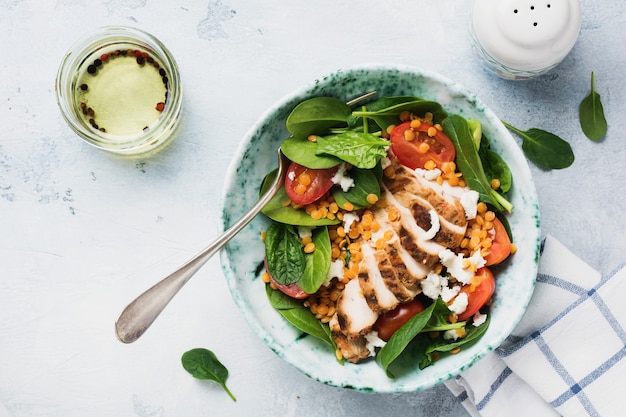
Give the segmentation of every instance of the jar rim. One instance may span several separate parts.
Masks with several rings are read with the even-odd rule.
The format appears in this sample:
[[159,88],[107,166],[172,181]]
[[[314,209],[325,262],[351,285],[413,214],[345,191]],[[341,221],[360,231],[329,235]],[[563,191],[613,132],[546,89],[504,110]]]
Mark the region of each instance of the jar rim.
[[[143,30],[128,26],[104,26],[91,33],[78,39],[68,50],[61,61],[55,82],[56,99],[63,117],[73,131],[86,142],[100,149],[118,154],[137,155],[160,149],[171,140],[179,121],[182,108],[182,85],[178,66],[172,54],[158,38]],[[130,45],[146,51],[154,55],[166,72],[168,81],[166,90],[168,94],[162,113],[148,129],[128,135],[116,135],[100,131],[91,126],[77,113],[78,107],[76,96],[77,82],[81,74],[80,69],[85,66],[85,62],[98,53],[115,49],[115,45]]]

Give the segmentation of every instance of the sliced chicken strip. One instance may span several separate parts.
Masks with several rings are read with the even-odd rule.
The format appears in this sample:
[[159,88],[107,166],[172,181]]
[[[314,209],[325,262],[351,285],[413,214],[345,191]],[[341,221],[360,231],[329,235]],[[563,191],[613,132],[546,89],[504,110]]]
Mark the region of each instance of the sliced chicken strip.
[[[406,191],[400,191],[393,195],[394,201],[402,207],[406,207],[411,214],[417,225],[423,230],[427,231],[432,227],[431,218],[431,211],[435,209],[428,201],[420,197],[413,195]],[[448,248],[457,248],[464,236],[466,230],[466,226],[460,226],[452,223],[437,214],[439,222],[439,229],[436,234],[432,239],[432,241]]]
[[458,197],[451,194],[445,191],[445,187],[432,180],[427,180],[401,164],[392,157],[392,164],[395,174],[392,179],[385,178],[384,183],[387,189],[393,194],[401,192],[406,192],[419,197],[427,201],[436,210],[440,217],[453,224],[459,226],[465,226],[467,223],[464,210]]
[[375,252],[383,282],[386,287],[395,297],[400,303],[412,300],[420,291],[420,287],[416,285],[411,287],[405,285],[401,275],[407,271],[405,267],[403,271],[401,268],[397,271],[395,266],[392,263],[389,256],[390,249],[385,248],[385,250],[380,250]]
[[366,338],[360,335],[351,337],[347,336],[343,333],[339,324],[337,314],[329,322],[330,330],[334,340],[344,359],[352,363],[358,363],[359,361],[368,357],[370,353],[366,346],[367,344]]
[[[360,242],[363,258],[359,266],[358,278],[348,282],[336,305],[336,313],[330,321],[331,332],[345,359],[355,363],[369,356],[369,350],[364,335],[369,332],[380,314],[394,309],[398,304],[412,300],[421,292],[420,282],[439,261],[439,253],[445,249],[453,249],[459,246],[467,226],[465,213],[457,195],[452,195],[434,181],[427,180],[395,161],[393,166],[396,174],[393,179],[385,179],[381,191],[380,203],[370,209],[381,228],[371,240]],[[388,230],[393,232],[392,238],[387,237],[376,243]],[[391,210],[397,211],[400,216],[388,216]],[[435,221],[439,222],[438,229],[431,230]]]
[[[396,273],[406,287],[410,289],[414,287],[430,272],[430,268],[421,263],[416,261],[408,251],[402,247],[399,237],[388,241],[384,250],[386,251],[389,259]],[[386,209],[378,209],[374,211],[374,217],[379,224],[382,230],[393,230],[394,226],[390,220]]]
[[378,314],[369,307],[362,290],[358,279],[353,279],[346,284],[343,292],[337,302],[336,311],[337,321],[342,332],[347,335],[356,335],[364,333],[368,331],[378,318]]
[[426,231],[418,226],[414,219],[410,210],[399,203],[389,191],[383,190],[383,197],[388,203],[396,208],[400,213],[399,221],[393,223],[394,232],[399,236],[401,244],[411,255],[417,262],[429,267],[438,262],[438,254],[447,247],[425,238]]
[[395,308],[400,302],[395,296],[393,292],[388,289],[382,276],[379,261],[380,257],[386,255],[383,253],[376,256],[380,251],[375,252],[373,248],[367,244],[363,244],[361,250],[363,255],[358,276],[358,280],[369,308],[378,313],[386,312]]

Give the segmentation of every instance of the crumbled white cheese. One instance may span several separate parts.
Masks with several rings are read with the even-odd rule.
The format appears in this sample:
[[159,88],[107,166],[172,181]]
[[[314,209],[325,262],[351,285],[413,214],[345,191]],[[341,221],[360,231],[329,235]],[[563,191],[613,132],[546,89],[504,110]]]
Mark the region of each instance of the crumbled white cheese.
[[387,342],[386,342],[378,337],[378,333],[376,331],[372,331],[365,335],[366,343],[366,348],[368,349],[370,357],[375,356],[375,350],[377,347],[381,348],[385,346]]
[[344,214],[343,223],[344,230],[348,233],[352,224],[353,223],[359,220],[359,216],[356,214],[352,212],[348,212]]
[[441,293],[442,287],[447,287],[447,278],[441,276],[431,271],[424,279],[420,281],[421,288],[424,295],[434,300],[438,298]]
[[462,253],[456,254],[449,249],[443,249],[439,254],[439,258],[442,264],[446,267],[448,272],[460,282],[468,285],[475,274],[473,270],[465,267],[465,258]]
[[295,180],[295,171],[292,171],[288,172],[287,176],[291,181]]
[[442,173],[440,169],[436,168],[431,170],[421,169],[423,168],[418,168],[414,170],[415,173],[425,179],[431,181],[436,180],[441,174]]
[[383,170],[392,164],[390,158],[386,157],[382,157],[384,158],[381,158],[381,166]]
[[479,250],[477,250],[468,258],[471,263],[476,266],[476,269],[480,268],[486,265],[486,261]]
[[447,303],[455,297],[460,291],[461,287],[459,286],[454,286],[451,288],[446,285],[442,287],[441,292],[441,297],[444,302]]
[[444,340],[449,340],[456,341],[460,336],[459,337],[459,332],[457,332],[457,329],[451,329],[444,332],[443,337]]
[[298,226],[297,231],[298,229],[298,234],[301,240],[302,239],[309,237],[312,237],[312,233],[313,227],[302,226]]
[[479,193],[473,190],[469,190],[461,196],[460,202],[464,209],[466,218],[469,220],[475,218],[477,213],[477,208],[479,196]]
[[434,238],[437,233],[440,229],[440,223],[438,214],[436,210],[432,209],[429,212],[430,216],[431,226],[427,232],[422,236],[426,240],[430,240]]
[[454,300],[450,305],[448,305],[449,310],[457,315],[459,315],[463,313],[466,309],[468,304],[468,297],[466,293],[461,293],[457,295],[457,296]]
[[332,177],[331,181],[335,184],[339,185],[344,192],[346,192],[352,187],[354,187],[354,180],[346,175],[346,167],[345,163],[340,164],[338,169],[334,176]]
[[344,276],[345,269],[343,260],[337,259],[331,263],[329,271],[326,279],[322,285],[328,287],[333,279],[336,278],[342,280]]
[[473,326],[477,327],[479,326],[485,322],[487,318],[487,315],[479,312],[475,312],[477,313],[473,316],[473,320],[472,322]]

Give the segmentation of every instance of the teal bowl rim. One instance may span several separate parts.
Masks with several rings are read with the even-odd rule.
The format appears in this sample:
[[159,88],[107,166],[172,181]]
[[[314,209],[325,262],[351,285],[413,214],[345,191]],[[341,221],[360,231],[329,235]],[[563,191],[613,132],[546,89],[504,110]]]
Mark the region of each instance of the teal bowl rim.
[[[231,275],[232,264],[227,250],[223,250],[220,255],[222,269],[226,278],[231,295],[250,326],[277,355],[300,371],[312,378],[328,385],[347,388],[369,393],[399,393],[417,391],[438,385],[468,369],[488,353],[500,345],[513,330],[523,316],[534,290],[540,250],[540,227],[538,199],[534,183],[526,160],[514,139],[497,117],[482,101],[467,89],[439,74],[411,66],[379,64],[368,64],[342,69],[317,79],[285,96],[265,111],[248,131],[240,143],[228,168],[219,207],[223,231],[235,220],[228,212],[228,198],[229,190],[236,186],[235,179],[239,172],[242,159],[255,136],[262,134],[262,129],[268,118],[287,108],[291,108],[305,97],[323,94],[325,83],[335,77],[349,79],[364,71],[386,73],[420,77],[444,85],[452,97],[463,98],[471,105],[482,109],[490,123],[490,127],[498,138],[498,144],[503,145],[511,152],[518,175],[525,176],[526,186],[522,197],[524,201],[534,209],[529,220],[533,227],[524,231],[527,242],[526,246],[529,265],[525,265],[524,271],[527,278],[521,281],[523,294],[519,294],[517,315],[500,321],[498,327],[494,329],[490,328],[482,339],[469,348],[466,357],[453,369],[444,369],[443,360],[426,369],[441,367],[441,373],[436,370],[421,378],[419,370],[402,381],[387,378],[381,370],[379,383],[361,383],[357,380],[337,380],[325,375],[317,369],[310,369],[286,355],[285,347],[276,341],[269,330],[262,326],[255,313],[240,296],[235,280]],[[362,365],[344,364],[343,366],[362,366]],[[353,97],[338,97],[347,100]],[[259,297],[265,297],[265,293],[260,293]],[[342,366],[332,362],[331,366]]]

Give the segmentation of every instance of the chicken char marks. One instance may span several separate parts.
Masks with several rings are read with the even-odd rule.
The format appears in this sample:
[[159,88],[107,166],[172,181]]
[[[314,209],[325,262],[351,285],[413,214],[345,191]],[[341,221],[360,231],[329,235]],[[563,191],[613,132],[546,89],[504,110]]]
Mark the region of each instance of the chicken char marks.
[[[349,282],[337,303],[335,316],[330,322],[331,332],[345,360],[356,363],[369,356],[365,335],[370,332],[379,315],[394,309],[401,303],[408,302],[421,292],[420,282],[439,260],[438,253],[446,248],[454,249],[459,246],[464,236],[467,225],[464,209],[460,202],[460,194],[451,192],[435,181],[427,180],[392,159],[394,177],[384,179],[380,201],[371,209],[382,230],[369,240],[360,240],[363,258],[359,265],[358,277]],[[431,215],[437,212],[434,230]]]

